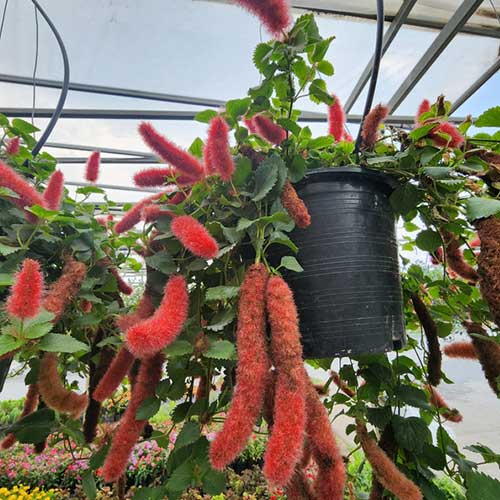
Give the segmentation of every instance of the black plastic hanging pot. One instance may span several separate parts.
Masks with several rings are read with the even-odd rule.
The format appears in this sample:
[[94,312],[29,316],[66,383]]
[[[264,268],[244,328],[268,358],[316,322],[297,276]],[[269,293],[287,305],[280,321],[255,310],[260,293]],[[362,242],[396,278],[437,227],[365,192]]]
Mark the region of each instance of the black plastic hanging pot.
[[300,273],[287,273],[286,278],[293,290],[299,313],[305,358],[320,358],[381,352],[402,348],[406,342],[394,214],[388,198],[395,186],[391,178],[381,173],[356,167],[335,168],[311,170],[303,180],[294,186],[307,206],[313,221],[307,229],[294,229],[292,238],[299,248],[297,259],[305,270]]
[[2,392],[5,384],[12,361],[12,357],[0,360],[0,393]]

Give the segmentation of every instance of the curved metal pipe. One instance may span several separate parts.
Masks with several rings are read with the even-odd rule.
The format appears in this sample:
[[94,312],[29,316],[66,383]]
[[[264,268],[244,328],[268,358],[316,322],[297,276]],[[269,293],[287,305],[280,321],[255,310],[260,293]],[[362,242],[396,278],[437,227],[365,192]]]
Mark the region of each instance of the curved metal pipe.
[[383,35],[384,13],[384,5],[383,0],[377,0],[377,19],[376,40],[374,56],[370,82],[362,120],[360,126],[355,145],[355,152],[357,160],[359,156],[359,151],[361,144],[361,134],[363,123],[372,106],[377,82],[382,54]]
[[63,59],[64,75],[62,88],[56,108],[45,130],[33,149],[32,152],[33,157],[37,155],[48,139],[60,116],[64,106],[68,92],[70,73],[70,69],[68,55],[62,39],[59,33],[49,17],[37,0],[31,0],[32,2],[48,24],[56,39],[60,48],[61,54]]

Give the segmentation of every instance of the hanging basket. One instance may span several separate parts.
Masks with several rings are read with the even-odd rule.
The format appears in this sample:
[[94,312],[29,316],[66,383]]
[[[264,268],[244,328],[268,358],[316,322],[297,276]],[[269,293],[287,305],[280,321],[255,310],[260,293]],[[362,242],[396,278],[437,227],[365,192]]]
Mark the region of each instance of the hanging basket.
[[12,357],[8,358],[7,358],[0,360],[0,393],[3,391],[4,385],[7,378],[8,374],[12,361]]
[[299,248],[298,259],[305,271],[298,273],[287,273],[286,278],[293,290],[299,312],[305,359],[381,352],[402,348],[406,342],[404,326],[402,292],[400,279],[394,214],[388,198],[395,186],[393,180],[381,173],[356,167],[341,167],[313,170],[295,187],[308,208],[313,221],[309,228],[293,230],[292,238]]

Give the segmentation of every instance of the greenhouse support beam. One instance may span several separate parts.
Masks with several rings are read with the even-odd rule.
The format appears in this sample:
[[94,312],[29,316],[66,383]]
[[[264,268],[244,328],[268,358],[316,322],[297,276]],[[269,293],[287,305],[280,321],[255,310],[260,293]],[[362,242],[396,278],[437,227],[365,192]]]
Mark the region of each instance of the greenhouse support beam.
[[[65,109],[62,114],[62,118],[83,119],[117,119],[150,120],[184,121],[193,120],[197,112],[187,111],[173,111],[139,110],[71,109]],[[297,121],[309,123],[325,123],[328,119],[326,113],[303,112]],[[28,118],[32,116],[32,108],[0,108],[0,112],[10,117]],[[413,125],[414,121],[414,115],[390,115],[384,122],[393,125]],[[50,116],[52,110],[40,108],[34,112],[34,118],[46,118]],[[362,118],[362,114],[347,114],[347,123],[360,123]],[[464,117],[454,117],[449,120],[456,123],[461,123]]]
[[[107,184],[97,184],[92,184],[92,186],[103,189],[108,189],[115,190],[137,192],[152,193],[156,193],[159,191],[148,188],[140,188],[132,186],[113,185]],[[89,183],[70,181],[65,182],[66,185],[77,187],[87,187],[90,185]]]
[[[384,55],[399,31],[411,11],[417,0],[405,0],[401,6],[390,26],[384,35],[382,46],[382,56]],[[349,112],[363,90],[370,77],[372,69],[374,57],[372,56],[367,64],[345,104],[344,108],[346,112]]]
[[[154,156],[150,158],[138,157],[127,158],[113,157],[101,157],[100,162],[102,164],[153,164],[158,163],[158,158]],[[85,164],[89,158],[86,157],[56,157],[57,164]]]
[[128,150],[124,150],[120,149],[103,147],[97,146],[90,146],[80,145],[61,143],[51,142],[46,143],[46,147],[69,150],[84,151],[99,151],[102,153],[107,153],[121,155],[131,156],[135,156],[143,158],[156,159],[156,156],[151,154],[152,153]]
[[459,97],[453,103],[451,108],[450,113],[454,113],[458,109],[474,94],[489,80],[500,70],[500,56],[495,61],[474,83]]
[[396,110],[421,79],[450,43],[456,35],[481,4],[483,0],[464,0],[455,13],[441,31],[398,89],[388,102],[388,106],[392,113],[395,109]]

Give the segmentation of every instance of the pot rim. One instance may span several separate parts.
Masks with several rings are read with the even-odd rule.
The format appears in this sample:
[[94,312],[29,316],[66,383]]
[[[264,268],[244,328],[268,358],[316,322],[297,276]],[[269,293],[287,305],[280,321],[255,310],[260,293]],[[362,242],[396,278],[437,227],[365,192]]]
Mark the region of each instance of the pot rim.
[[376,170],[358,166],[346,166],[342,167],[324,167],[308,170],[303,178],[295,185],[299,188],[307,184],[311,183],[329,181],[339,181],[342,177],[347,178],[351,177],[358,178],[362,177],[378,184],[390,195],[399,185],[397,180],[382,172]]

